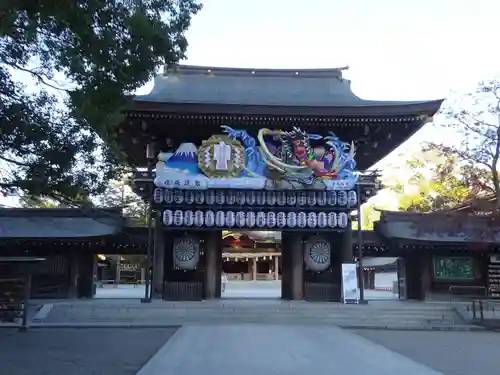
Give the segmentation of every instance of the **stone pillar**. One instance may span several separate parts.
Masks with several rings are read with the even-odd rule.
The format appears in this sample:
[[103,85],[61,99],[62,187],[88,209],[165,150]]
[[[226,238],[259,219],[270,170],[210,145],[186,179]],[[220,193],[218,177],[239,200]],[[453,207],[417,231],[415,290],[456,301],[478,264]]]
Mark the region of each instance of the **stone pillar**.
[[[165,232],[162,223],[161,216],[161,212],[158,210],[156,213],[154,224],[154,247],[153,270],[154,268],[152,286],[153,284],[153,298],[161,298],[163,295],[164,282],[165,254]],[[141,269],[141,278],[143,274]]]
[[209,231],[205,238],[205,246],[204,250],[205,262],[204,299],[214,299],[220,296],[221,270],[219,266],[221,263],[221,231]]
[[274,257],[274,276],[275,280],[279,280],[279,257],[280,256],[276,255]]
[[257,258],[253,257],[255,258],[252,258],[252,279],[254,282],[257,278]]
[[291,259],[292,264],[291,267],[291,299],[296,300],[301,300],[304,298],[303,263],[303,249],[302,236],[300,232],[291,233],[292,238],[290,243]]

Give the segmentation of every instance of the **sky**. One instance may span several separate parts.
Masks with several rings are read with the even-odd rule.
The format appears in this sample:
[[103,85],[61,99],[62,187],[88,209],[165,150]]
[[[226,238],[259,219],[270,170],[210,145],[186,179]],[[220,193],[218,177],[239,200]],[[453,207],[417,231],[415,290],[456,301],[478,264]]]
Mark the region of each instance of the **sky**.
[[[420,100],[446,98],[453,91],[470,92],[479,81],[494,77],[500,73],[500,50],[497,45],[500,38],[498,19],[500,12],[500,0],[310,0],[306,1],[290,0],[205,0],[203,10],[194,17],[187,35],[189,46],[185,63],[197,65],[257,68],[318,68],[351,67],[344,74],[352,83],[353,92],[364,99],[383,100]],[[427,126],[412,138],[404,148],[417,147],[423,140],[448,137],[447,133]],[[137,93],[142,94],[149,92],[153,86],[151,82]]]

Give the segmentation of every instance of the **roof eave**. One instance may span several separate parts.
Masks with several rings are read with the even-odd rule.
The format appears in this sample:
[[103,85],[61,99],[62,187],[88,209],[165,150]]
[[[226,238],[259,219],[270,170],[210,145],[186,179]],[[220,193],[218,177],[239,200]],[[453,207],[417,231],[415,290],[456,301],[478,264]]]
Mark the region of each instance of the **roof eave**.
[[172,103],[134,100],[134,106],[127,112],[131,114],[139,112],[148,112],[157,114],[222,115],[244,115],[297,116],[360,117],[375,116],[379,117],[390,116],[426,116],[430,117],[434,116],[441,106],[443,99],[423,102],[402,102],[397,104],[375,105],[328,106],[287,106],[265,105],[249,105],[209,103]]

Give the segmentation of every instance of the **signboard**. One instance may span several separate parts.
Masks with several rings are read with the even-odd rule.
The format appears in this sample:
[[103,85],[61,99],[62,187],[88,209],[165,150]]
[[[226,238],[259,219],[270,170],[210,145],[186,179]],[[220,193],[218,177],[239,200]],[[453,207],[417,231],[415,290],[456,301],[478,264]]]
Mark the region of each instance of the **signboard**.
[[342,263],[342,296],[344,304],[351,303],[358,303],[359,298],[358,295],[358,287],[357,268],[357,264],[353,263]]
[[449,280],[472,281],[476,279],[475,274],[473,258],[471,257],[434,257],[434,280]]

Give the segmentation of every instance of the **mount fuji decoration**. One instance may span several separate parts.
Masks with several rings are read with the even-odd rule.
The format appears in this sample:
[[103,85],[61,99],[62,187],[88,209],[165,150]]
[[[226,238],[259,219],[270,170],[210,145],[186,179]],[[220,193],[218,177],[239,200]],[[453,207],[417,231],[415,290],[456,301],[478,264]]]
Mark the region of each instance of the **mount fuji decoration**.
[[174,153],[159,153],[156,171],[155,185],[162,188],[202,190],[217,188],[229,189],[266,190],[312,189],[317,190],[342,190],[351,189],[355,186],[358,176],[354,159],[355,152],[353,144],[342,142],[333,134],[324,137],[316,134],[309,134],[296,127],[290,131],[260,129],[256,138],[244,130],[236,130],[227,126],[222,126],[224,134],[212,136],[198,147],[192,143],[182,143]]

